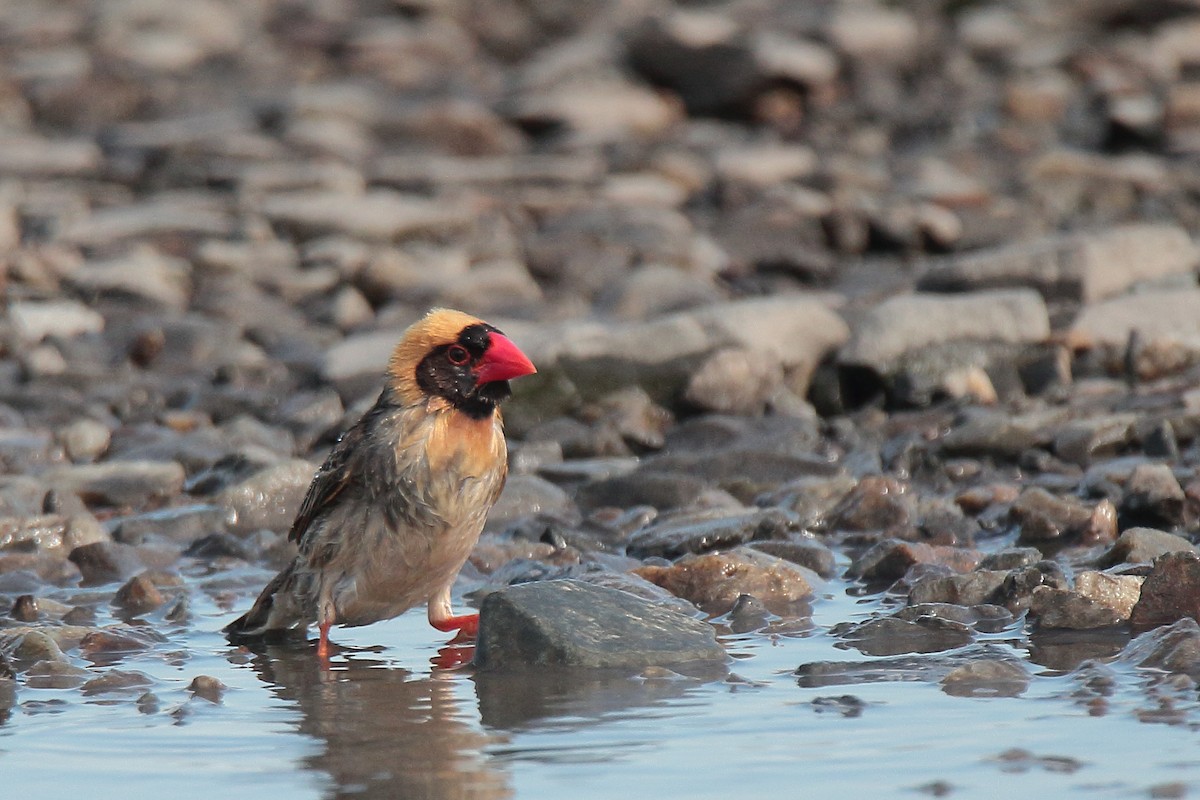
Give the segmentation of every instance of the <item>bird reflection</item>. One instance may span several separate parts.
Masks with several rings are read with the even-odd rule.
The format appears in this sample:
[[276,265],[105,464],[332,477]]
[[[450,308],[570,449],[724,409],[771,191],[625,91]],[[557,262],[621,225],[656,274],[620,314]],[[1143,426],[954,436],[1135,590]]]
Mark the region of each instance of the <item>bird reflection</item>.
[[[327,797],[383,798],[413,800],[489,800],[512,797],[509,776],[483,754],[484,748],[499,740],[474,726],[454,695],[455,675],[439,669],[423,679],[365,653],[342,650],[345,657],[335,670],[322,669],[307,647],[264,646],[257,650],[251,664],[262,681],[272,687],[278,697],[293,702],[303,714],[297,729],[323,741],[323,751],[304,760],[309,768],[329,775],[333,785]],[[457,648],[444,648],[439,657],[451,664],[459,655]]]

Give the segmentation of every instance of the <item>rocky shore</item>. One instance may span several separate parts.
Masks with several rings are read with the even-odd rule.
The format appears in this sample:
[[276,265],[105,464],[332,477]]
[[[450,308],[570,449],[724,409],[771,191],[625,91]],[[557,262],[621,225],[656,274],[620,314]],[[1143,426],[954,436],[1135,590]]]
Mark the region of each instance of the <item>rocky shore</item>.
[[[201,596],[234,613],[289,556],[285,533],[316,467],[335,439],[373,401],[384,362],[400,331],[433,304],[476,312],[509,333],[539,366],[507,407],[511,479],[461,580],[461,592],[485,605],[480,670],[536,665],[641,666],[720,657],[723,635],[811,635],[811,610],[835,594],[875,599],[868,614],[822,631],[874,659],[796,665],[806,687],[906,678],[940,682],[951,695],[1021,694],[1040,672],[1090,674],[1111,661],[1184,681],[1200,680],[1200,478],[1200,251],[1191,234],[1200,220],[1200,8],[1107,0],[1002,4],[632,0],[279,2],[27,1],[0,5],[0,708],[47,687],[151,697],[154,681],[119,661],[221,626],[191,609]],[[537,611],[561,604],[621,627],[627,652],[613,656]],[[191,692],[219,700],[220,683],[198,674]],[[654,648],[678,633],[677,660]]]

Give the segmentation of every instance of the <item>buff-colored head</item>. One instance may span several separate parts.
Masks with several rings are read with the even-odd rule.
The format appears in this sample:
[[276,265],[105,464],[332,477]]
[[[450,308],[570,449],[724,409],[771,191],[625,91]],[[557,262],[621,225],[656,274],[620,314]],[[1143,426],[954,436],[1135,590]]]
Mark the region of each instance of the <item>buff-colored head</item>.
[[508,395],[508,380],[537,372],[528,358],[496,328],[469,314],[449,309],[434,309],[408,329],[394,349],[388,365],[388,383],[402,404],[413,405],[438,396],[473,416],[491,413],[499,401]]

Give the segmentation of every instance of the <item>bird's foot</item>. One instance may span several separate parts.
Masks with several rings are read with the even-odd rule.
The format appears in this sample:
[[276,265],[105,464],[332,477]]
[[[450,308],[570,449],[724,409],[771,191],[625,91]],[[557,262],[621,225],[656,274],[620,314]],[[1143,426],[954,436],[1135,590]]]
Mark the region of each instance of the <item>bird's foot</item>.
[[324,665],[328,666],[330,651],[329,632],[332,622],[324,622],[319,625],[319,638],[317,648],[317,656]]
[[451,642],[457,642],[473,640],[477,637],[479,624],[479,617],[477,613],[449,617],[436,620],[431,620],[431,624],[437,629],[444,632],[457,631],[457,635]]

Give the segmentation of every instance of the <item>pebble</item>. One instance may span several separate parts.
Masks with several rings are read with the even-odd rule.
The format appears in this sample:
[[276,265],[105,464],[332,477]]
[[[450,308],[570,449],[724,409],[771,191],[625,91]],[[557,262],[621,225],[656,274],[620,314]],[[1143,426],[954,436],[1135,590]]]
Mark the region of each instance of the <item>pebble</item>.
[[1174,529],[1184,524],[1184,512],[1185,498],[1183,490],[1170,467],[1165,464],[1142,464],[1134,468],[1125,486],[1125,490],[1118,507],[1118,522],[1122,528],[1141,527]]
[[70,551],[68,558],[79,570],[82,576],[83,584],[93,586],[125,580],[142,570],[145,566],[136,549],[128,545],[110,541],[101,541],[76,547]]
[[627,554],[640,560],[655,556],[672,559],[691,553],[699,553],[734,547],[758,539],[779,538],[787,534],[788,519],[776,511],[767,510],[731,515],[718,511],[716,515],[704,512],[665,519],[639,531],[630,538],[626,548]]
[[1149,528],[1136,527],[1123,531],[1112,546],[1099,558],[1099,565],[1107,567],[1123,563],[1136,564],[1153,562],[1160,556],[1168,553],[1179,552],[1199,553],[1196,546],[1181,536],[1164,531]]
[[308,461],[294,459],[277,464],[258,471],[241,481],[222,490],[215,499],[217,505],[227,512],[230,532],[239,535],[247,535],[261,529],[287,532],[316,471]]
[[709,625],[663,608],[624,592],[572,581],[545,581],[516,586],[488,595],[481,606],[479,635],[475,656],[475,666],[484,671],[555,667],[610,668],[637,668],[703,661],[723,663],[726,657]]
[[165,461],[108,461],[95,464],[82,464],[56,468],[42,475],[45,482],[63,491],[73,492],[90,504],[120,507],[144,507],[154,501],[176,496],[182,491],[185,477],[184,469],[179,463]]
[[1194,620],[1200,618],[1200,558],[1194,551],[1167,552],[1156,559],[1142,586],[1139,599],[1133,609],[1130,620],[1136,631],[1171,624],[1182,618],[1189,617]]

